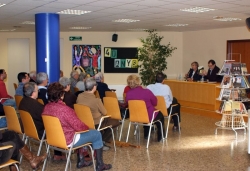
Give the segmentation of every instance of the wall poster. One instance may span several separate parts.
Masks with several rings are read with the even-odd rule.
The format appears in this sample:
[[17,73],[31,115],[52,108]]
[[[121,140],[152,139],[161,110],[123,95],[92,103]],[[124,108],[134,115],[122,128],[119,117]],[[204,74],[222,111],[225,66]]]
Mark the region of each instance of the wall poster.
[[90,76],[94,76],[96,73],[101,72],[101,45],[72,45],[72,64],[73,70],[77,70],[81,72],[85,72],[89,74]]

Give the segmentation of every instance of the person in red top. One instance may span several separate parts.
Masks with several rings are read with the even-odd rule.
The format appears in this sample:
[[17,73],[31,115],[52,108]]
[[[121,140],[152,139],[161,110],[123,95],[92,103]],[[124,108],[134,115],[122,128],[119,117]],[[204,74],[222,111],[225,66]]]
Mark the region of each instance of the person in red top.
[[[92,143],[93,148],[96,152],[96,169],[97,171],[108,170],[112,168],[112,164],[104,164],[102,159],[103,145],[101,134],[99,131],[95,130],[90,130],[88,126],[81,121],[77,116],[73,109],[69,107],[62,101],[64,97],[64,92],[65,94],[64,87],[59,83],[54,83],[50,84],[47,90],[49,103],[45,106],[44,110],[42,115],[47,115],[56,117],[60,120],[62,127],[63,131],[65,135],[67,145],[75,147],[86,143]],[[88,161],[88,162],[84,160],[84,155],[82,155],[79,151],[77,154],[77,168],[85,167],[88,166],[92,165],[92,161]],[[84,133],[79,134],[76,136],[76,140],[74,144],[72,143],[75,132],[84,131],[88,129],[89,131]]]
[[4,78],[5,79],[7,78],[7,74],[4,69],[0,69],[0,102],[1,102],[3,106],[11,106],[15,108],[15,110],[16,108],[17,110],[15,101],[12,96],[10,96],[7,92],[6,86],[4,82]]

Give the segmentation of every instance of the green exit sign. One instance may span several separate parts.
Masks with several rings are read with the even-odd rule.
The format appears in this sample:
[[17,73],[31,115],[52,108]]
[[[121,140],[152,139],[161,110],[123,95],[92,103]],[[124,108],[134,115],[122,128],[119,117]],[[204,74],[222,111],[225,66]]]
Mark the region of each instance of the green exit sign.
[[69,39],[69,41],[82,41],[82,36],[70,36]]

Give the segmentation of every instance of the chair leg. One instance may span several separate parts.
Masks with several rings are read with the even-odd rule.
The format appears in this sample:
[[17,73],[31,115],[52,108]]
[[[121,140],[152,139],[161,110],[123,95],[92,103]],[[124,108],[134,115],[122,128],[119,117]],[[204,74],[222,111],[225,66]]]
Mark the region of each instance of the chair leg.
[[151,133],[152,125],[150,125],[149,133],[148,137],[147,144],[146,148],[148,149],[150,137]]
[[138,125],[134,125],[134,130],[135,128],[134,132],[134,136],[135,136],[137,132],[136,133]]
[[37,151],[37,156],[40,156],[41,148],[42,150],[43,141],[41,139],[39,146],[38,153]]
[[116,152],[116,147],[114,135],[113,129],[110,127],[109,127],[111,130],[113,139],[114,149]]
[[95,160],[94,157],[94,151],[92,147],[90,146],[92,145],[88,145],[89,149],[90,148],[92,160],[94,169],[94,171],[96,171],[95,161],[93,160]]
[[160,125],[161,125],[161,129],[162,139],[163,141],[165,139],[163,135],[163,126],[161,121],[159,121]]
[[178,122],[178,127],[179,133],[181,133],[179,120],[179,116],[177,115],[176,114]]
[[119,141],[121,140],[122,133],[124,124],[124,120],[123,118],[121,127],[120,130],[121,128],[120,132]]
[[70,158],[72,151],[70,148],[67,158],[67,163],[66,161],[65,171],[67,171],[69,163],[70,163]]
[[168,120],[166,130],[166,134],[165,139],[167,139],[168,134],[168,130],[171,118],[171,116],[166,117],[168,118]]
[[131,122],[129,122],[129,125],[127,135],[126,142],[128,142],[128,139],[130,130]]
[[44,161],[42,171],[44,171],[46,166],[47,158],[48,160],[48,155],[50,147],[50,145],[48,145],[47,152],[46,150],[47,155],[46,159]]

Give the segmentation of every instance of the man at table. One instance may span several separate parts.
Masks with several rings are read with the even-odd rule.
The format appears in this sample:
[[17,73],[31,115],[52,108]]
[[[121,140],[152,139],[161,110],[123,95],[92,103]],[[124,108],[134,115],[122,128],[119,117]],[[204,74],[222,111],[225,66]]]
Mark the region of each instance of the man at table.
[[220,69],[221,68],[217,67],[215,61],[211,59],[211,60],[208,61],[208,68],[209,68],[207,72],[204,73],[205,77],[204,76],[205,80],[209,80],[211,82],[221,82],[222,80],[222,76],[216,74],[219,73]]
[[[157,73],[156,78],[156,82],[155,84],[151,84],[146,87],[156,96],[163,96],[165,100],[166,105],[168,112],[169,113],[170,113],[170,109],[172,104],[179,104],[175,107],[173,107],[173,109],[172,113],[178,113],[179,118],[180,120],[180,105],[175,97],[173,97],[172,92],[169,86],[165,84],[163,84],[163,82],[166,77],[163,73]],[[174,122],[173,131],[177,131],[178,129],[178,120],[176,115],[175,115],[172,117]]]

